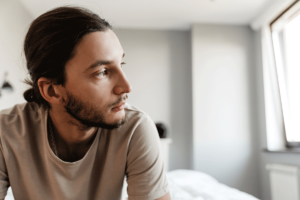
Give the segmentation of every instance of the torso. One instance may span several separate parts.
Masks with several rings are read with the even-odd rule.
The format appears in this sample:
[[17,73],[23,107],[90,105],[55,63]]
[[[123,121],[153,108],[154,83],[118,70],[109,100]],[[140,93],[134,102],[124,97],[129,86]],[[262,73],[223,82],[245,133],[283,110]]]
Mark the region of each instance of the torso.
[[[49,139],[47,135],[47,113],[42,110],[33,112],[35,105],[27,103],[23,108],[16,107],[15,109],[23,109],[26,111],[17,111],[9,112],[17,114],[0,115],[1,139],[0,141],[3,146],[3,154],[7,168],[9,182],[16,200],[23,199],[38,199],[49,200],[58,199],[71,200],[94,199],[99,199],[120,200],[126,168],[128,146],[123,144],[129,143],[131,131],[126,131],[126,126],[124,126],[125,130],[120,133],[118,130],[109,131],[104,129],[99,129],[89,147],[75,151],[69,152],[65,151],[59,147],[58,152],[59,158],[54,154],[49,144]],[[9,128],[5,132],[5,127]],[[2,126],[3,123],[7,123]]]
[[[125,173],[140,174],[144,177],[128,179],[130,183],[128,189],[129,193],[133,195],[148,194],[155,192],[165,191],[167,182],[164,177],[162,160],[159,154],[159,139],[154,124],[147,115],[133,108],[126,108],[126,115],[128,120],[123,126],[118,129],[113,130],[99,129],[90,145],[77,151],[65,152],[59,147],[59,157],[55,156],[49,144],[49,139],[47,135],[47,112],[39,107],[34,103],[26,103],[0,112],[0,143],[1,147],[0,156],[0,179],[1,177],[0,187],[5,189],[10,185],[16,200],[25,199],[41,199],[45,200],[62,199],[66,200],[99,199],[120,200],[124,179]],[[136,162],[141,155],[146,156],[148,160],[144,162]],[[146,173],[141,173],[137,170],[149,170],[149,166],[157,166]],[[143,121],[143,125],[139,132],[136,130]],[[144,182],[151,179],[156,180],[151,182]],[[138,167],[130,167],[135,165],[139,163]]]

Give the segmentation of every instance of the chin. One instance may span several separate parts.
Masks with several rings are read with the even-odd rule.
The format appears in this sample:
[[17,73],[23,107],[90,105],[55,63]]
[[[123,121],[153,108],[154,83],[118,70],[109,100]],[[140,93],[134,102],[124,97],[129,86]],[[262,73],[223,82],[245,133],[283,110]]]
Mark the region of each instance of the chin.
[[122,126],[126,121],[126,117],[124,114],[124,117],[115,119],[112,121],[107,121],[99,126],[99,127],[112,130],[112,129],[116,129]]
[[126,117],[125,112],[124,110],[116,112],[109,114],[111,115],[106,118],[106,123],[110,124],[114,124],[125,120]]

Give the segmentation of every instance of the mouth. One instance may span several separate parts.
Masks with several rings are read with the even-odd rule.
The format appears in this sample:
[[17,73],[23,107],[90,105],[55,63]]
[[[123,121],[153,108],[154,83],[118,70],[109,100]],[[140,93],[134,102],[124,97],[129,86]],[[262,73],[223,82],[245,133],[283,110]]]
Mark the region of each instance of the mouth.
[[124,101],[120,103],[112,108],[112,111],[119,111],[123,110],[126,106],[126,101]]

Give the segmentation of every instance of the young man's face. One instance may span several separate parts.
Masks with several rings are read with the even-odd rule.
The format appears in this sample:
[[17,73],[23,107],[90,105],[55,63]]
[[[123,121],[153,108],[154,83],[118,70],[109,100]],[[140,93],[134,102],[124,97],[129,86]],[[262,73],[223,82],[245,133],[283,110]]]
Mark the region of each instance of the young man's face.
[[107,128],[115,128],[124,123],[125,115],[124,107],[127,95],[131,90],[131,86],[127,80],[122,69],[122,61],[124,53],[120,43],[114,32],[109,29],[108,30],[90,33],[84,36],[83,38],[75,49],[75,55],[71,60],[67,62],[65,70],[66,74],[65,94],[64,98],[65,102],[65,107],[68,113],[83,124],[89,127],[93,126]]

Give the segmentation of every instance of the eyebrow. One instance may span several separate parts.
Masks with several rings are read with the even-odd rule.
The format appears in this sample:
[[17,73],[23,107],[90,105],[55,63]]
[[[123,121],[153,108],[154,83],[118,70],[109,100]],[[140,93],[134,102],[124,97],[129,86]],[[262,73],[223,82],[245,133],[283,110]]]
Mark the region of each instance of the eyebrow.
[[[87,71],[96,67],[103,65],[108,65],[112,63],[112,61],[99,60],[97,61],[88,67],[85,71]],[[124,58],[125,54],[126,53],[123,53],[122,58]]]

